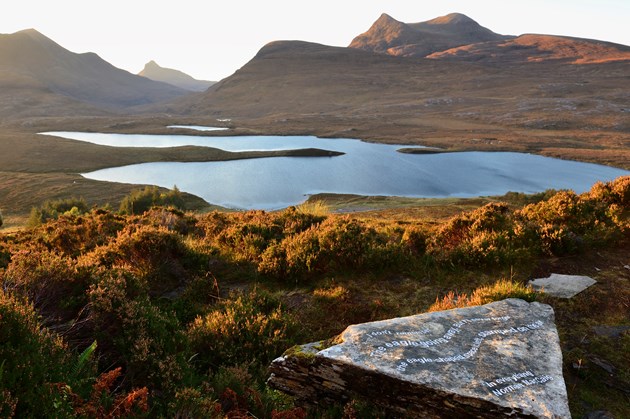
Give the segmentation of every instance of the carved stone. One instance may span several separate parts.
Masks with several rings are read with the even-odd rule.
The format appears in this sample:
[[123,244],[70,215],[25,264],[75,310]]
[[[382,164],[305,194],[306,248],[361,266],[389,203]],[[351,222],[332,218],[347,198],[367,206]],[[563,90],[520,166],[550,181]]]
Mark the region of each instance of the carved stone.
[[355,397],[366,399],[393,412],[408,416],[432,418],[489,418],[493,417],[570,418],[565,384],[562,374],[562,358],[552,307],[513,298],[480,306],[464,308],[349,326],[340,336],[338,344],[323,349],[321,342],[294,347],[271,363],[269,385],[294,396],[303,404],[318,404],[343,401]]

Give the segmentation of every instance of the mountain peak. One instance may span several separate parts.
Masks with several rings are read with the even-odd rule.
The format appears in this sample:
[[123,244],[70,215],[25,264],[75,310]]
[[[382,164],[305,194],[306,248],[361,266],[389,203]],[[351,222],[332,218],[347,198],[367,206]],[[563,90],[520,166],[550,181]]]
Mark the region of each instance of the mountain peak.
[[53,43],[57,45],[54,41],[35,29],[33,28],[29,28],[13,33],[12,36],[27,37],[32,40],[41,43]]
[[400,56],[409,56],[424,57],[438,51],[478,42],[497,41],[507,38],[479,25],[476,21],[461,13],[453,13],[424,22],[414,23],[405,23],[397,21],[387,14],[383,13],[374,23],[368,31],[356,37],[351,43],[350,47],[381,53]]
[[356,37],[349,46],[351,47],[366,50],[370,50],[381,53],[385,53],[393,44],[406,43],[411,42],[415,37],[415,30],[406,24],[395,19],[384,12],[372,25],[368,31]]
[[397,20],[384,12],[373,24],[370,30],[382,30],[386,28],[395,28],[397,29],[406,26],[404,23]]
[[17,34],[23,34],[39,36],[44,36],[44,35],[40,33],[40,32],[33,28],[28,28],[14,33]]
[[187,74],[175,69],[162,67],[153,60],[152,60],[145,64],[144,68],[138,75],[145,77],[152,80],[167,83],[180,88],[190,91],[204,91],[215,82],[195,79]]
[[443,16],[435,18],[424,23],[426,24],[431,25],[451,25],[472,24],[479,25],[476,21],[463,14],[459,13],[450,13],[450,14]]
[[375,25],[377,23],[401,23],[386,13],[382,13],[380,17],[375,21]]
[[162,67],[157,64],[157,62],[153,60],[151,60],[145,64],[144,68],[141,73],[149,70],[156,69],[161,69]]

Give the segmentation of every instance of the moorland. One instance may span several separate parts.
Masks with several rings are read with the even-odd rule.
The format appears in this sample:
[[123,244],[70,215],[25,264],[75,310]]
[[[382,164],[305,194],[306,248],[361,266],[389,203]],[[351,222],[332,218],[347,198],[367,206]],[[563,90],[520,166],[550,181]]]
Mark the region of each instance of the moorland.
[[[306,410],[264,385],[268,362],[294,344],[334,337],[350,324],[497,300],[510,296],[550,303],[556,312],[571,412],[576,417],[605,409],[617,417],[629,417],[630,393],[630,292],[630,177],[594,185],[590,192],[550,191],[531,196],[513,192],[501,197],[432,200],[404,198],[318,195],[300,206],[274,212],[230,212],[177,190],[87,180],[78,173],[109,167],[152,161],[209,161],[279,155],[189,147],[175,149],[113,148],[41,135],[48,131],[187,134],[166,126],[191,124],[230,127],[219,135],[304,134],[436,147],[449,151],[518,151],[609,165],[630,170],[630,47],[599,41],[544,35],[503,36],[492,32],[463,15],[454,14],[419,24],[406,24],[384,15],[345,49],[293,40],[270,43],[233,75],[198,93],[119,70],[94,54],[74,54],[33,29],[0,37],[0,313],[0,415],[23,417],[382,417],[388,414],[364,400]],[[570,301],[555,299],[524,287],[526,280],[555,273],[590,275],[599,283]]]

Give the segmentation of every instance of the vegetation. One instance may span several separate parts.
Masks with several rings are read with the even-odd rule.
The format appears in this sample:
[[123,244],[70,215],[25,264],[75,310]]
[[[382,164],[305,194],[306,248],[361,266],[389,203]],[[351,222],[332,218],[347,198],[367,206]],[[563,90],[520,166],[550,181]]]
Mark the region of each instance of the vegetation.
[[121,203],[119,211],[124,214],[141,214],[148,210],[154,206],[169,206],[181,209],[185,209],[185,202],[182,194],[175,185],[171,191],[164,193],[160,192],[159,188],[155,186],[148,186],[141,190],[134,190],[129,196],[125,197]]
[[84,214],[89,209],[87,204],[83,198],[76,198],[72,198],[57,200],[52,200],[46,201],[40,208],[33,207],[30,214],[27,224],[31,227],[36,227],[50,220],[54,220],[63,215],[70,216]]
[[440,300],[438,299],[427,311],[440,311],[486,304],[491,302],[503,300],[507,298],[519,298],[530,302],[536,300],[536,294],[531,287],[524,286],[523,284],[504,279],[490,285],[483,286],[478,288],[469,296],[466,293],[458,294],[452,291],[450,292]]
[[[594,324],[630,325],[623,308],[630,300],[622,261],[620,271],[602,271],[598,294],[586,294],[573,302],[558,302],[521,285],[530,274],[558,261],[588,261],[588,255],[627,253],[630,236],[630,176],[602,184],[581,195],[562,190],[535,197],[513,196],[509,203],[492,202],[439,223],[422,218],[391,221],[376,214],[356,216],[331,214],[322,203],[272,213],[257,211],[195,215],[173,208],[147,206],[176,204],[178,191],[162,194],[149,187],[130,196],[121,213],[81,205],[81,200],[46,203],[38,212],[41,225],[0,237],[0,416],[57,417],[217,417],[300,418],[308,415],[324,417],[380,415],[362,400],[324,410],[303,410],[287,397],[264,386],[267,363],[293,345],[332,338],[349,324],[477,304],[511,297],[542,300],[555,306],[567,363],[586,362],[592,352],[607,359],[620,372],[609,387],[598,374],[569,378],[572,410],[579,415],[587,405],[609,409],[621,418],[630,414],[623,390],[629,384],[626,336],[612,343],[596,337],[586,352],[582,337]],[[575,311],[587,320],[580,324]]]

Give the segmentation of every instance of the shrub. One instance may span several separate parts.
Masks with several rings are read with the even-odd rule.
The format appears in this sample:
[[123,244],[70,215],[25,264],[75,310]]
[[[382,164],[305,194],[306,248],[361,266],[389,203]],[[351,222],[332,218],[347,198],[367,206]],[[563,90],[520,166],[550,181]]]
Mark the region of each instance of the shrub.
[[187,330],[192,349],[196,353],[195,362],[202,372],[210,368],[216,372],[221,365],[230,366],[252,363],[266,365],[290,346],[292,346],[297,333],[297,324],[292,316],[283,309],[279,302],[268,294],[258,291],[254,291],[222,303],[213,311],[204,316],[197,317]]
[[306,419],[306,412],[300,408],[294,408],[292,401],[289,397],[264,385],[260,385],[244,366],[236,367],[221,367],[218,372],[213,375],[211,383],[214,394],[218,394],[219,407],[227,418],[263,417],[268,418]]
[[3,223],[3,215],[1,209],[0,211],[0,227],[2,227]]
[[505,195],[501,196],[501,200],[517,206],[522,206],[533,203],[537,203],[541,201],[549,199],[552,196],[557,193],[557,190],[549,189],[543,192],[532,194],[527,194],[519,192],[515,192],[509,191]]
[[276,215],[272,215],[264,211],[249,211],[233,217],[223,230],[218,233],[214,239],[214,243],[226,250],[237,260],[257,262],[262,254],[268,246],[282,239],[283,235],[283,226]]
[[589,199],[600,201],[604,204],[609,205],[616,204],[628,208],[630,207],[630,176],[622,176],[614,180],[606,183],[598,182],[594,184],[588,194]]
[[350,269],[358,270],[373,269],[383,269],[395,263],[399,258],[401,251],[400,245],[390,241],[387,235],[381,233],[359,221],[354,219],[333,217],[312,226],[306,230],[296,234],[288,236],[281,242],[267,248],[258,266],[258,271],[269,276],[297,278],[301,275],[313,273],[333,272],[340,272]]
[[12,255],[12,259],[5,272],[2,282],[3,289],[10,290],[15,294],[31,301],[48,322],[59,324],[74,318],[78,310],[84,307],[87,302],[85,292],[91,281],[91,268],[78,266],[76,262],[57,253],[44,250],[33,249],[18,251]]
[[133,191],[126,197],[122,201],[120,207],[119,212],[123,214],[141,214],[148,210],[154,206],[161,206],[174,207],[180,209],[185,209],[185,203],[181,192],[176,186],[171,190],[167,192],[161,192],[157,186],[148,186],[143,189]]
[[212,419],[218,419],[226,417],[223,413],[221,405],[214,398],[210,397],[213,393],[213,389],[209,388],[200,389],[188,387],[184,387],[176,392],[174,399],[168,404],[169,414],[170,417],[185,419],[203,418]]
[[521,226],[505,203],[491,203],[472,211],[463,213],[452,218],[438,229],[428,244],[428,252],[440,261],[448,261],[453,264],[467,266],[491,266],[508,264],[526,258],[530,256],[529,236],[525,234]]
[[[523,218],[528,224],[530,229],[536,232],[540,248],[544,253],[556,255],[563,255],[577,252],[589,247],[603,244],[609,241],[620,233],[619,226],[615,224],[614,218],[608,203],[604,200],[598,199],[590,199],[589,193],[579,196],[570,191],[561,191],[546,201],[528,205],[518,212],[518,216]],[[607,196],[601,193],[600,186],[596,185],[594,195]]]
[[414,255],[423,255],[426,250],[428,237],[427,233],[423,230],[415,226],[410,226],[405,229],[401,239],[401,243],[403,246],[405,248]]
[[91,318],[94,324],[96,338],[100,342],[101,354],[107,365],[121,365],[125,371],[125,381],[129,387],[148,387],[161,396],[173,395],[174,390],[181,382],[187,371],[187,345],[181,327],[174,314],[163,311],[151,303],[141,281],[127,272],[112,270],[90,289],[89,296],[91,307]]
[[288,235],[300,233],[315,225],[319,224],[327,218],[328,212],[320,201],[317,201],[315,205],[308,205],[304,207],[305,203],[297,207],[289,207],[279,215],[278,220],[283,229],[283,234],[285,237]]
[[170,231],[173,231],[183,235],[186,235],[196,230],[197,219],[192,216],[188,216],[178,209],[171,207],[167,208],[163,207],[153,207],[144,213],[139,220],[140,224],[164,228]]
[[270,213],[263,211],[248,211],[244,213],[237,213],[225,214],[214,212],[200,218],[198,226],[203,230],[206,243],[214,246],[236,261],[252,262],[256,264],[260,263],[264,253],[271,247],[275,246],[285,238],[303,232],[311,227],[316,225],[323,221],[326,217],[300,212],[293,206],[284,211],[275,213]]
[[[0,274],[2,271],[2,269],[6,268],[9,264],[11,260],[11,258],[12,252],[8,243],[0,241]],[[1,279],[1,274],[0,277]]]
[[182,236],[163,227],[144,226],[131,224],[126,226],[115,239],[105,246],[99,248],[82,258],[82,263],[86,264],[91,263],[101,265],[107,268],[121,267],[148,284],[151,295],[156,296],[172,290],[190,279],[189,269],[195,269],[199,263],[196,255],[191,252],[183,241]]
[[622,231],[626,232],[630,231],[630,176],[622,176],[610,182],[604,183],[599,182],[594,185],[588,194],[588,199],[594,201],[600,206],[606,208],[606,212],[611,221]]
[[64,216],[60,217],[54,221],[49,221],[45,226],[41,227],[41,233],[42,241],[48,248],[56,250],[70,256],[75,257],[98,246],[103,245],[116,236],[119,231],[122,230],[126,220],[120,216],[99,208],[81,216]]
[[55,396],[52,384],[64,380],[70,369],[70,360],[65,346],[60,339],[42,327],[32,306],[13,297],[0,289],[0,412],[4,418],[14,415],[18,417],[56,417],[58,413],[54,407]]
[[72,216],[76,216],[87,212],[89,209],[87,204],[83,198],[78,198],[72,197],[72,198],[56,200],[51,200],[45,201],[41,208],[33,207],[26,225],[32,227],[36,227],[50,220],[56,219],[63,215]]

